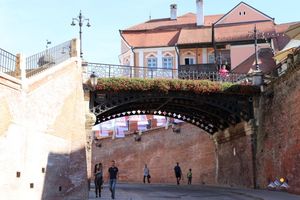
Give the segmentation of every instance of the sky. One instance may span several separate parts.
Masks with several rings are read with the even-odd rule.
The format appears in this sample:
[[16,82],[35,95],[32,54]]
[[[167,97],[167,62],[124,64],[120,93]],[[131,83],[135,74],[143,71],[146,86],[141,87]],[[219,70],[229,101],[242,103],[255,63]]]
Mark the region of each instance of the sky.
[[[0,0],[0,48],[4,49],[14,54],[19,53],[29,56],[46,49],[46,40],[52,41],[49,47],[54,46],[69,40],[79,37],[79,25],[71,26],[72,18],[78,17],[80,10],[84,16],[90,20],[91,27],[83,26],[82,40],[83,56],[86,61],[91,62],[100,63],[119,64],[120,44],[120,37],[119,30],[125,29],[129,27],[149,20],[149,15],[153,19],[162,18],[166,18],[170,16],[170,4],[177,3],[178,11],[178,16],[191,12],[196,12],[196,0],[150,0],[148,1],[138,0],[40,0]],[[244,2],[252,6],[273,18],[277,24],[295,21],[300,21],[300,11],[299,13],[300,0],[287,0],[283,1],[275,0],[244,0]],[[204,11],[205,15],[218,14],[225,14],[242,1],[239,0],[204,0]]]

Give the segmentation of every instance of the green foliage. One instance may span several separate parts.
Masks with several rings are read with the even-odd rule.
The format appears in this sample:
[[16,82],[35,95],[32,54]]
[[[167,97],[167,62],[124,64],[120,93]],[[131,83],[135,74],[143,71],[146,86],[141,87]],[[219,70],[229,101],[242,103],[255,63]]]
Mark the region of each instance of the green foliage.
[[131,78],[99,78],[98,83],[96,87],[97,90],[102,90],[115,92],[122,91],[155,91],[167,93],[170,91],[182,91],[191,92],[199,94],[204,93],[218,93],[227,92],[231,93],[233,92],[240,93],[244,93],[244,92],[248,93],[257,92],[253,86],[240,85],[231,83],[218,82],[214,82],[207,80],[192,80],[170,79],[153,79]]

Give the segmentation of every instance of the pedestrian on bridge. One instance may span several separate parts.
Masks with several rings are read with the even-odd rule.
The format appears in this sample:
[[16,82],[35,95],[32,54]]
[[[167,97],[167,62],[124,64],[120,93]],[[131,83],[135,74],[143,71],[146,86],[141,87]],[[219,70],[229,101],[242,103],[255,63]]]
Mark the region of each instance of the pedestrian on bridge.
[[182,177],[182,172],[178,162],[177,162],[175,167],[174,168],[175,175],[177,183],[178,186],[180,183],[180,181]]
[[95,179],[94,178],[95,187],[96,199],[98,196],[101,197],[101,192],[103,181],[103,168],[102,163],[99,163],[95,165],[94,171],[94,175]]
[[111,166],[108,171],[109,173],[109,188],[111,192],[111,198],[114,199],[115,199],[115,189],[117,180],[119,175],[118,174],[118,169],[115,165],[115,161],[113,159],[111,162]]

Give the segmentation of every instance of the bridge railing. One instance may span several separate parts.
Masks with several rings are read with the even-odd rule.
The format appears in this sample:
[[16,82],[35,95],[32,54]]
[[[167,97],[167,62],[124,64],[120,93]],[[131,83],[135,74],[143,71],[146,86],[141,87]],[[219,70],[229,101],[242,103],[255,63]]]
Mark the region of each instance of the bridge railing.
[[173,69],[165,68],[155,68],[139,67],[135,66],[117,65],[108,64],[96,63],[87,63],[87,74],[89,75],[93,73],[93,72],[100,78],[124,77],[133,78],[175,78],[179,75],[178,74],[177,70]]
[[26,58],[26,77],[29,77],[39,73],[64,61],[70,58],[71,56],[71,44],[72,40],[71,40],[61,44],[45,50],[45,51],[38,53]]
[[0,71],[4,73],[6,73],[12,76],[16,69],[16,55],[15,55],[4,50],[0,48]]
[[133,66],[117,65],[97,63],[86,63],[87,71],[87,75],[88,77],[94,72],[97,77],[102,78],[124,77],[131,78],[158,78],[181,79],[204,80],[218,81],[231,82],[241,82],[247,80],[247,75],[245,74],[228,73],[225,76],[220,74],[217,72],[209,72],[194,70],[183,70],[164,68],[153,68]]

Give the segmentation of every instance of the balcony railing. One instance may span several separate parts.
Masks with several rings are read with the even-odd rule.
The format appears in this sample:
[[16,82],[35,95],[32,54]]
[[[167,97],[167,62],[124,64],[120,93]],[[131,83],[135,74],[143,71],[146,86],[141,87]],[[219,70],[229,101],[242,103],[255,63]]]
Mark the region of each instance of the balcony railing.
[[216,64],[195,64],[191,65],[180,65],[179,67],[179,71],[193,71],[210,72],[217,72],[218,70],[218,65]]
[[97,77],[102,78],[124,77],[131,78],[157,78],[180,79],[203,80],[219,81],[230,82],[240,82],[246,79],[248,75],[244,74],[229,73],[224,76],[224,75],[219,74],[217,70],[213,71],[202,71],[190,69],[184,69],[180,68],[179,70],[175,69],[162,68],[158,68],[152,69],[154,68],[140,67],[135,66],[115,65],[109,64],[91,63],[87,63],[87,75],[88,77],[94,72]]
[[26,76],[29,77],[39,73],[64,61],[71,57],[71,42],[72,40],[66,42],[51,48],[47,49],[44,51],[31,56],[27,58],[26,59]]
[[16,56],[0,48],[0,72],[6,73],[10,75],[14,75],[13,74],[16,68]]

